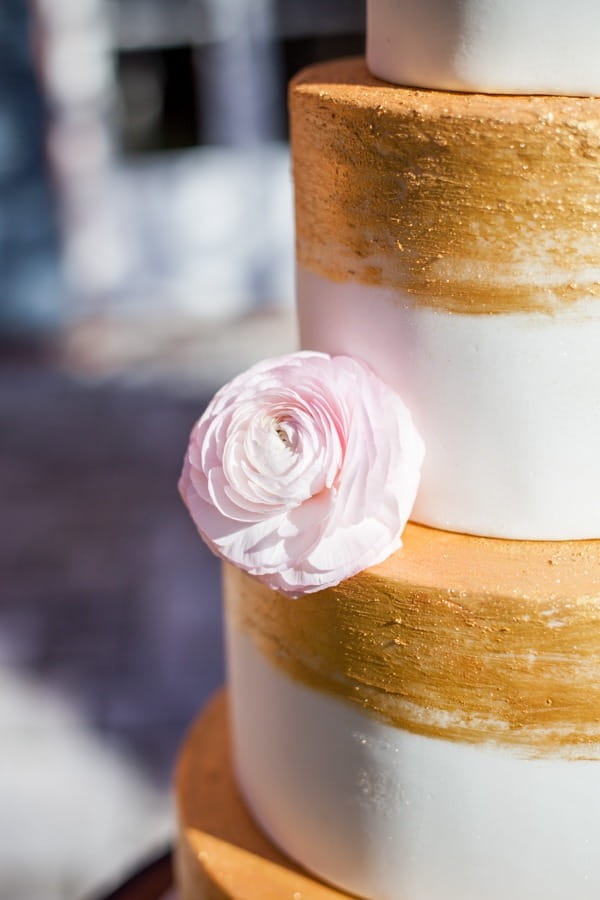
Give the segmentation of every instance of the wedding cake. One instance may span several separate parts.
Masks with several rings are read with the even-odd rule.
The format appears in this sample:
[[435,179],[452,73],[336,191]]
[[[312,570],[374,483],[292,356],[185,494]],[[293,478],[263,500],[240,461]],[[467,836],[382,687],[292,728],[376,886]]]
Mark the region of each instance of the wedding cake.
[[255,367],[219,392],[192,433],[180,487],[200,534],[223,560],[233,752],[238,785],[257,824],[291,859],[342,891],[372,900],[596,900],[600,891],[600,99],[600,55],[596,51],[600,9],[592,0],[495,0],[370,0],[366,57],[313,66],[293,79],[290,95],[298,270],[298,308],[302,351]]

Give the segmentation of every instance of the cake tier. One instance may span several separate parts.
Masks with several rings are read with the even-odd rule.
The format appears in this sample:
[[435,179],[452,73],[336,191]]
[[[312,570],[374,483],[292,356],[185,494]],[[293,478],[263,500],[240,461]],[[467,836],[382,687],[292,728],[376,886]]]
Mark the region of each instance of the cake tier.
[[391,82],[451,90],[538,94],[600,94],[600,57],[597,51],[597,38],[600,28],[600,8],[595,0],[526,0],[400,0],[367,0],[367,59],[372,73]]
[[291,88],[292,141],[297,213],[298,299],[302,347],[362,357],[403,396],[424,439],[427,454],[414,518],[432,526],[478,534],[523,539],[576,539],[600,537],[600,416],[600,233],[600,100],[584,98],[459,95],[391,87],[370,76],[359,59],[312,67],[297,78]]
[[177,832],[176,855],[177,883],[181,900],[279,900],[298,897],[314,900],[340,900],[348,895],[316,882],[287,858],[260,832],[249,815],[240,797],[231,769],[226,695],[222,692],[215,696],[191,729],[180,754],[176,778]]
[[385,562],[327,591],[293,600],[277,596],[254,579],[228,566],[224,572],[236,766],[242,789],[258,822],[287,853],[328,881],[371,900],[501,900],[511,896],[533,900],[593,900],[600,889],[600,813],[595,786],[600,775],[600,542],[516,542],[476,538],[408,525],[403,549]]

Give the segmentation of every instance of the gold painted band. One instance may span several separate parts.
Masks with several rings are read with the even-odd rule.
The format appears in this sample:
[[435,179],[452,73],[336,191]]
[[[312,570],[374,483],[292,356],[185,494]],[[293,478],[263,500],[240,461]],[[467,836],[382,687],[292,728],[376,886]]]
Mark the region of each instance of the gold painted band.
[[[562,543],[556,568],[552,569],[556,544],[536,542],[516,542],[449,535],[410,524],[405,547],[390,562],[364,572],[334,588],[292,600],[277,595],[255,579],[231,567],[225,566],[225,595],[232,624],[246,633],[269,660],[295,680],[353,703],[383,721],[418,734],[471,743],[490,741],[519,746],[524,754],[558,753],[600,759],[600,599],[598,542],[581,542],[580,575],[588,578],[588,593],[577,592],[577,575],[564,578],[569,596],[559,590],[561,575],[574,558],[576,544]],[[467,562],[474,541],[490,547],[488,572],[480,573],[486,548],[479,547],[471,560],[472,571],[480,574],[480,588],[452,575],[456,563]],[[536,594],[527,589],[544,564],[549,570]],[[520,557],[521,565],[510,564],[513,553]],[[412,557],[402,569],[402,553]],[[441,586],[444,570],[449,587]],[[427,572],[427,551],[432,575]]]
[[552,312],[580,300],[600,297],[600,98],[521,97],[457,94],[394,87],[369,76],[362,60],[345,60],[305,69],[291,84],[290,99],[296,206],[297,255],[300,265],[331,280],[390,286],[411,297],[417,304],[471,314],[533,311]]

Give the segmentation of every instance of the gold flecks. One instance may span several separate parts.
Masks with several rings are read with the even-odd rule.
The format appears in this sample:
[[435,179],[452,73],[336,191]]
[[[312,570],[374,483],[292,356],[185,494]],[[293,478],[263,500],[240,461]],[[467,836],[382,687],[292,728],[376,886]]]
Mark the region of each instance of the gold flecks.
[[391,87],[369,75],[360,59],[315,66],[296,77],[290,92],[297,224],[297,251],[300,264],[331,279],[392,286],[414,296],[415,302],[456,312],[505,313],[528,310],[552,311],[580,299],[600,297],[600,244],[595,227],[600,216],[600,101],[595,98],[525,97],[454,94],[450,105],[446,93]]
[[522,753],[560,753],[591,756],[600,754],[600,541],[556,542],[519,542],[452,534],[410,524],[405,531],[403,549],[383,563],[333,588],[295,600],[280,597],[251,577],[230,567],[225,568],[225,593],[230,617],[277,666],[310,687],[339,696],[386,722],[420,734],[473,743],[490,740],[519,746]]

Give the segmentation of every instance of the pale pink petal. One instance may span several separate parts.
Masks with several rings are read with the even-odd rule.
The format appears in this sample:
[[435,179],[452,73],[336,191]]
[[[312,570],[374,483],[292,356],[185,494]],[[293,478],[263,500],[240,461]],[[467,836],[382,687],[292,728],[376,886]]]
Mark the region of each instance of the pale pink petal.
[[274,589],[293,596],[330,587],[370,565],[378,563],[401,545],[401,535],[415,500],[424,450],[409,413],[398,396],[358,360],[307,351],[261,362],[219,390],[192,431],[180,481],[180,490],[200,533],[214,552],[260,578]]

